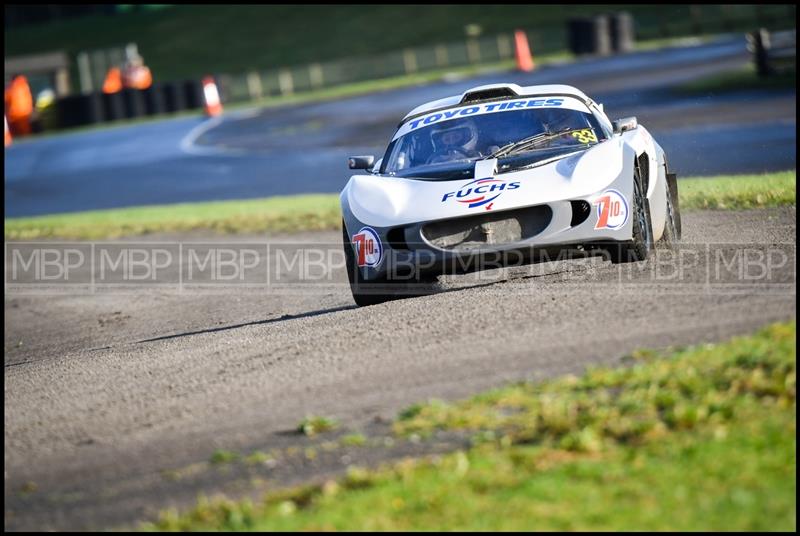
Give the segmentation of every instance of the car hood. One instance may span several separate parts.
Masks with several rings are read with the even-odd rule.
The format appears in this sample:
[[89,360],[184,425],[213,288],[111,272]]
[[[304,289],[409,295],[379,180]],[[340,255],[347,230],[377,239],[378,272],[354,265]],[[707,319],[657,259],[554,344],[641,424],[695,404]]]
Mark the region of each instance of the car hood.
[[615,180],[623,170],[624,143],[618,136],[586,150],[545,164],[536,164],[532,167],[500,174],[495,174],[485,161],[477,161],[475,178],[447,181],[389,177],[373,175],[356,175],[351,177],[341,195],[343,209],[348,208],[357,219],[363,223],[379,227],[389,227],[417,222],[471,215],[487,211],[497,211],[563,200],[584,198],[593,195]]

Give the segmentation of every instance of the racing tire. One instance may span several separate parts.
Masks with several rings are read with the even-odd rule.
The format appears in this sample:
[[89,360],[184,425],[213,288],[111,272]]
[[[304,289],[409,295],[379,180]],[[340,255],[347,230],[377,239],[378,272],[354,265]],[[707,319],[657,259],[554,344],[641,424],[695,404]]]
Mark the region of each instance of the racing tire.
[[667,192],[666,201],[666,218],[664,231],[659,243],[670,249],[674,248],[680,240],[681,236],[681,220],[678,199],[678,188],[676,175],[672,173],[666,173],[667,180],[666,183]]
[[358,306],[365,306],[374,305],[398,299],[424,296],[432,293],[432,285],[437,281],[437,277],[430,277],[412,285],[404,281],[394,281],[384,278],[376,280],[366,280],[362,277],[361,272],[356,265],[355,253],[343,221],[342,223],[343,245],[347,274],[353,299]]
[[654,247],[651,217],[649,203],[641,183],[639,170],[637,166],[634,173],[633,190],[633,221],[632,240],[615,244],[610,247],[609,252],[611,262],[615,264],[642,261],[646,260]]

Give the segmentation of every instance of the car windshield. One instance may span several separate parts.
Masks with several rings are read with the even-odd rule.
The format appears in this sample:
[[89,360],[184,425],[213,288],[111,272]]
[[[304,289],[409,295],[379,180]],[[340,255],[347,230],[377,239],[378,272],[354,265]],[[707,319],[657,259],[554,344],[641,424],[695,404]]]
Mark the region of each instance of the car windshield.
[[[485,110],[489,105],[475,106],[451,110],[449,119],[447,110],[404,123],[387,149],[380,172],[398,176],[420,176],[430,178],[459,178],[471,174],[475,160],[496,157],[501,161],[499,167],[501,171],[528,165],[588,147],[606,139],[606,134],[593,114],[574,105],[569,108],[556,105],[505,110],[497,109],[495,113]],[[566,99],[551,99],[546,101],[561,103]],[[542,101],[514,101],[526,103]],[[495,107],[503,105],[494,102]]]

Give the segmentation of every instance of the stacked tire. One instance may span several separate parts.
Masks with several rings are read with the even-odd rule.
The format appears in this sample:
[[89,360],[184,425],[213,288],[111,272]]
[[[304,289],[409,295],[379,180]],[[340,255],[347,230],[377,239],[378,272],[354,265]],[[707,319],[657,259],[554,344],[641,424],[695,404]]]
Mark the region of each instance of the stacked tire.
[[98,91],[90,93],[61,97],[55,103],[55,127],[60,129],[155,115],[199,109],[204,106],[203,86],[199,80],[184,80],[176,82],[157,83],[144,90],[126,88],[119,92],[107,94]]
[[100,123],[106,120],[106,115],[101,94],[97,93],[73,95],[60,98],[56,102],[56,112],[59,128],[67,128],[85,125]]
[[568,45],[571,52],[576,55],[598,55],[602,56],[617,53],[629,52],[633,50],[635,39],[633,18],[628,12],[621,12],[612,14],[573,18],[568,21]]

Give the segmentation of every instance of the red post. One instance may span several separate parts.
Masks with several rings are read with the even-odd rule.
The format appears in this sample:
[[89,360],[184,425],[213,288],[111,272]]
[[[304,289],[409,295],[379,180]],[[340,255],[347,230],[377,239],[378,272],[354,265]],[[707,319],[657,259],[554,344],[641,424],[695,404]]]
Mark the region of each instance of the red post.
[[202,83],[205,103],[205,110],[207,116],[214,117],[223,113],[223,107],[221,102],[216,84],[212,76],[203,77]]
[[515,52],[517,64],[517,68],[521,71],[525,72],[529,72],[533,70],[535,66],[530,50],[526,34],[523,30],[515,30]]

